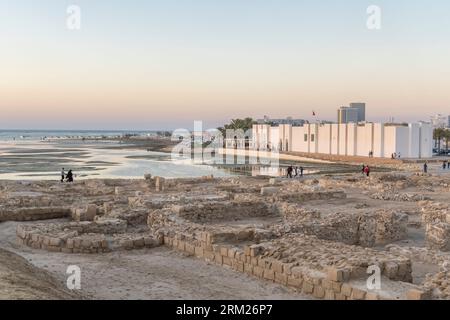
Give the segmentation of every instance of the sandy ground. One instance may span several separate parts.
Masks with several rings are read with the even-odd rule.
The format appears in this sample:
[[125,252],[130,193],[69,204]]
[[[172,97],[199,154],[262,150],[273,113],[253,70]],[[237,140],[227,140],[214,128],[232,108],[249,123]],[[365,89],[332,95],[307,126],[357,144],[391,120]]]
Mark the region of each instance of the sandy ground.
[[[18,247],[15,243],[15,229],[18,223],[12,222],[0,223],[0,247],[19,254],[35,266],[49,272],[62,284],[66,283],[66,270],[69,265],[78,265],[81,269],[81,293],[84,297],[94,299],[234,299],[238,300],[255,299],[312,299],[312,297],[296,293],[282,286],[264,281],[189,257],[163,247],[152,249],[118,252],[96,255],[52,253],[23,247]],[[0,265],[4,264],[0,259]]]
[[33,300],[38,299],[44,300],[69,299],[78,299],[83,298],[76,293],[70,292],[49,273],[39,269],[29,263],[23,258],[13,253],[0,249],[0,300],[8,299],[21,300],[29,299]]

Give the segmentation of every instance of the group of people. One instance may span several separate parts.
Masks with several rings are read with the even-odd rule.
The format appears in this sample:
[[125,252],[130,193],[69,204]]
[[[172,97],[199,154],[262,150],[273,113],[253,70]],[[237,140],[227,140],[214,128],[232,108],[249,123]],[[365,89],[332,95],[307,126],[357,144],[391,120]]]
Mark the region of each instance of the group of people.
[[298,177],[298,176],[303,177],[304,169],[301,165],[301,167],[295,167],[295,169],[292,165],[287,168],[287,178],[291,178]]
[[450,170],[450,162],[448,160],[444,160],[443,162],[443,166],[442,166],[444,170],[446,169]]
[[400,151],[397,155],[397,153],[392,153],[391,155],[391,159],[398,159],[396,158],[400,159],[401,158],[401,154]]
[[364,165],[363,163],[362,170],[362,174],[367,176],[368,178],[370,174],[370,167],[368,165]]
[[73,177],[73,173],[72,170],[69,170],[66,175],[65,170],[66,169],[62,168],[61,175],[61,183],[65,182],[64,181],[72,183],[74,181]]

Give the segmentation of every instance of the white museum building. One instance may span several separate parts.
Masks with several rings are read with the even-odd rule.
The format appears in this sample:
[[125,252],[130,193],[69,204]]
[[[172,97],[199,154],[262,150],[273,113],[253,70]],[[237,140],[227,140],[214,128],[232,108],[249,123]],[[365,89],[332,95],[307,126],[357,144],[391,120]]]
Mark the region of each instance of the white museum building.
[[256,150],[270,150],[282,152],[295,152],[350,156],[370,156],[381,158],[390,158],[394,154],[399,155],[403,158],[431,158],[433,146],[433,126],[429,123],[419,122],[421,123],[399,124],[369,123],[321,124],[306,124],[302,126],[281,125],[274,127],[267,124],[257,124],[253,126],[251,139],[249,147]]

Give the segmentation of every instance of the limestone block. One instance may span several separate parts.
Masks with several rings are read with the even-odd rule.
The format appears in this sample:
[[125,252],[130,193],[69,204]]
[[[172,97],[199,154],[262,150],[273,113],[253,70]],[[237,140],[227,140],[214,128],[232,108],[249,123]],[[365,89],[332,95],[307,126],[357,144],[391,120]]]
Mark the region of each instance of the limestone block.
[[353,300],[364,300],[366,295],[366,292],[357,288],[353,288],[351,296],[352,301]]
[[97,206],[94,204],[88,204],[86,208],[86,212],[85,221],[94,221],[95,216],[97,215]]
[[279,272],[275,272],[275,282],[283,285],[287,285],[287,275],[284,274]]
[[408,291],[406,295],[407,300],[427,300],[431,299],[431,292],[429,291],[414,289],[412,289]]
[[352,287],[348,284],[344,284],[346,283],[342,284],[341,289],[341,294],[347,297],[350,297],[352,293]]
[[261,188],[261,195],[264,196],[270,196],[276,194],[280,189],[276,187],[265,187]]
[[366,295],[365,299],[368,300],[380,300],[379,297],[379,295],[373,292],[367,292]]
[[303,281],[303,285],[302,289],[303,293],[308,294],[312,294],[314,289],[314,285],[311,282],[307,281]]
[[313,296],[317,298],[321,299],[325,297],[325,292],[322,286],[314,286]]
[[263,268],[258,266],[254,266],[253,269],[253,274],[258,277],[261,278],[263,278],[264,274],[264,270]]
[[223,265],[232,266],[232,261],[229,257],[225,256],[223,256],[222,261],[223,261]]
[[393,262],[387,262],[385,265],[384,272],[388,278],[392,279],[396,278],[398,271],[399,267],[397,263]]
[[275,272],[271,270],[267,269],[264,269],[264,272],[263,277],[268,280],[272,280],[272,282],[275,278]]
[[327,300],[335,300],[335,292],[332,290],[329,289],[325,291],[325,295],[324,299]]
[[301,289],[302,284],[302,280],[297,278],[295,278],[292,276],[288,276],[287,283],[287,285],[295,288],[299,288]]
[[342,269],[338,269],[333,267],[330,267],[328,270],[327,275],[327,279],[331,281],[339,282],[343,282],[344,280],[344,272]]
[[141,248],[145,246],[145,242],[144,238],[140,238],[133,240],[133,247],[137,248]]
[[336,293],[335,296],[335,300],[347,300],[347,296],[344,295],[339,293]]
[[157,192],[160,192],[165,190],[165,179],[161,177],[156,177],[155,180],[155,188]]

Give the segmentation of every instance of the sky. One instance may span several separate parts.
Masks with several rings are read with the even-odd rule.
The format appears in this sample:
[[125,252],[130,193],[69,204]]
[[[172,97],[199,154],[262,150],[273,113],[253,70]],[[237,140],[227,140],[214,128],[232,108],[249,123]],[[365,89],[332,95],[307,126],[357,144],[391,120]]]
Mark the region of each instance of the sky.
[[[191,128],[195,119],[203,121],[205,127],[214,127],[235,118],[248,116],[261,119],[264,115],[276,118],[289,116],[313,120],[312,111],[316,112],[318,120],[336,120],[336,109],[352,102],[367,102],[367,121],[385,121],[392,117],[399,121],[429,120],[430,116],[439,113],[450,114],[450,0],[146,0],[0,0],[0,129],[134,129],[141,130]],[[367,9],[371,4],[381,7],[381,30],[367,29]],[[81,30],[67,29],[68,5],[77,5],[81,10]]]

